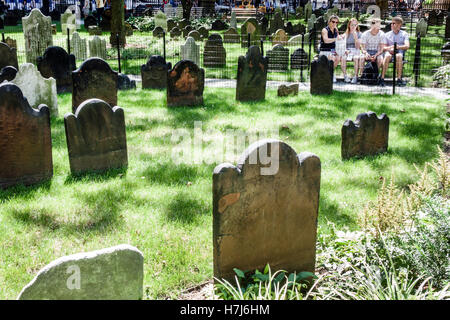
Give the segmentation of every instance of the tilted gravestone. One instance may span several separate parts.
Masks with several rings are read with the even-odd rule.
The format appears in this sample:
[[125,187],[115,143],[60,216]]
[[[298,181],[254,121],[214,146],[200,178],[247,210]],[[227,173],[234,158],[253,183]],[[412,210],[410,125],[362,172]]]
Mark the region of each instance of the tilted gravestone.
[[157,27],[155,27],[152,32],[153,37],[157,37],[159,38],[163,37],[164,32],[165,32],[163,28],[159,26]]
[[126,34],[124,22],[125,15],[124,4],[124,0],[115,0],[111,2],[111,29],[110,42],[111,46],[116,47],[120,44],[120,47],[124,47],[126,43]]
[[268,58],[262,56],[259,46],[251,46],[248,50],[245,57],[241,55],[238,59],[238,66],[236,90],[236,100],[241,101],[256,101],[265,99],[266,84],[268,67]]
[[182,29],[182,34],[184,38],[187,38],[188,34],[193,30],[193,27],[189,25],[188,25]]
[[199,32],[195,30],[193,30],[188,33],[188,37],[192,37],[195,41],[199,41],[201,40],[201,36]]
[[420,33],[421,38],[425,37],[427,33],[428,25],[425,19],[423,18],[421,18],[416,25],[416,38]]
[[306,52],[301,48],[300,48],[296,50],[291,54],[290,59],[291,69],[306,69],[308,66],[308,56]]
[[333,62],[329,60],[326,56],[322,55],[315,59],[311,62],[310,81],[310,93],[318,95],[325,94],[332,94],[333,86],[333,74],[334,70],[333,66]]
[[171,29],[170,33],[170,37],[173,38],[180,38],[182,34],[181,30],[177,27],[175,27]]
[[162,56],[154,55],[149,58],[146,64],[142,65],[141,67],[142,89],[163,89],[167,87],[167,74],[171,67],[171,63],[166,63],[165,59]]
[[240,37],[236,29],[232,28],[231,28],[224,32],[224,43],[239,43],[240,41]]
[[386,152],[388,147],[389,127],[389,117],[383,113],[379,118],[374,112],[370,112],[358,114],[355,122],[349,119],[346,120],[342,128],[342,136],[341,153],[342,159],[348,159],[354,157],[362,157]]
[[0,69],[0,83],[2,83],[4,81],[12,81],[15,77],[18,71],[15,67],[11,66],[6,66]]
[[75,60],[75,56],[72,54],[69,55],[62,47],[53,46],[46,49],[43,56],[37,58],[37,66],[39,70],[43,77],[47,78],[51,77],[55,78],[57,86],[57,93],[72,92],[72,79],[71,72],[76,69]]
[[27,100],[23,95],[19,87],[11,83],[0,84],[0,184],[0,188],[6,188],[20,183],[27,185],[38,183],[51,178],[53,174],[52,157],[52,149],[50,129],[50,112],[47,106],[41,104],[38,110],[31,108]]
[[16,68],[17,69],[18,67],[17,52],[16,48],[12,48],[8,45],[6,43],[0,42],[0,69],[1,69],[7,66],[12,66]]
[[226,51],[223,45],[222,39],[220,35],[215,33],[210,35],[207,40],[204,47],[203,64],[205,68],[216,68],[225,67],[226,63]]
[[299,86],[297,82],[296,84],[286,85],[281,85],[278,87],[277,94],[280,97],[292,95],[297,95]]
[[203,105],[204,78],[204,69],[198,67],[193,61],[187,60],[181,60],[169,71],[168,75],[167,98],[167,106],[188,106]]
[[74,34],[72,33],[76,31],[76,17],[68,7],[65,12],[61,15],[61,20],[60,18],[61,24],[61,30],[63,35],[67,35],[67,31],[69,30],[69,35]]
[[278,29],[272,36],[272,45],[273,45],[282,44],[280,45],[286,46],[288,42],[289,38],[289,37],[283,29]]
[[156,15],[154,16],[155,28],[160,27],[167,32],[167,31],[171,31],[166,29],[168,29],[167,22],[167,17],[163,12],[159,11],[158,11]]
[[42,104],[46,105],[50,110],[52,116],[57,116],[58,114],[57,92],[56,81],[54,78],[44,78],[34,64],[28,63],[20,65],[18,72],[15,77],[11,82],[18,86],[27,100],[31,107],[37,109]]
[[29,16],[22,18],[22,22],[23,30],[25,41],[26,61],[35,64],[37,57],[42,56],[47,48],[53,45],[52,34],[51,22],[51,18],[43,15],[40,10],[35,8],[31,12]]
[[184,45],[181,45],[181,59],[184,60],[189,60],[193,61],[196,65],[199,65],[200,61],[200,52],[199,45],[196,45],[195,41],[193,37],[188,36]]
[[227,163],[219,165],[214,169],[213,178],[213,236],[214,258],[214,276],[219,279],[223,278],[229,281],[234,277],[234,267],[243,270],[263,270],[268,263],[273,272],[281,269],[289,272],[315,272],[315,264],[317,224],[320,188],[321,162],[317,156],[308,152],[297,153],[287,144],[278,140],[269,139],[258,141],[249,146],[240,157],[237,166]]
[[248,35],[250,32],[250,45],[259,45],[261,33],[259,25],[256,19],[254,18],[247,18],[241,27],[241,47],[247,47],[249,46],[248,41]]
[[73,91],[72,98],[72,112],[75,113],[78,106],[82,104],[85,101],[93,98],[100,99],[112,106],[117,106],[117,90],[118,74],[116,71],[112,70],[108,63],[102,59],[98,58],[89,58],[81,64],[78,70],[72,72]]
[[34,279],[20,292],[18,300],[134,300],[138,300],[143,298],[144,259],[143,254],[136,248],[125,243],[114,247],[88,252],[65,256],[55,260],[40,270]]
[[269,60],[268,69],[269,73],[271,71],[284,71],[288,70],[289,62],[289,49],[285,48],[281,45],[277,43],[272,49],[267,52],[267,56]]
[[89,56],[92,57],[98,57],[103,59],[107,59],[106,42],[106,40],[104,40],[97,36],[94,36],[92,40],[89,41]]
[[281,14],[277,12],[278,13],[275,13],[273,18],[270,22],[270,25],[269,30],[270,34],[274,34],[278,29],[284,29],[284,22]]
[[91,171],[102,171],[110,169],[126,167],[128,163],[124,113],[123,109],[117,106],[111,105],[100,99],[90,99],[77,106],[75,114],[69,113],[65,115],[64,120],[68,150],[70,166],[72,174],[79,174]]
[[198,31],[201,37],[201,39],[207,39],[209,35],[209,30],[202,26],[198,29]]
[[82,60],[86,60],[87,56],[87,43],[86,39],[82,39],[78,33],[79,32],[74,32],[72,36],[72,38],[70,42],[71,52],[76,58],[77,59]]

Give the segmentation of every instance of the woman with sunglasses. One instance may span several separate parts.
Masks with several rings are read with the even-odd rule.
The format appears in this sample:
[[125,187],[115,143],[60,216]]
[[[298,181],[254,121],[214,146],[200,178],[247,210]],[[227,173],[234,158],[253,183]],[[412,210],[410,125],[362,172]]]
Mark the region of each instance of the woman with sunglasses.
[[[331,15],[328,21],[328,25],[322,29],[321,33],[320,50],[319,55],[325,55],[329,60],[333,61],[334,68],[336,68],[341,58],[336,52],[336,40],[342,40],[343,38],[339,33],[337,26],[339,19],[336,15]],[[336,82],[336,78],[333,74],[333,82]]]
[[[344,81],[348,83],[350,80],[352,84],[356,84],[357,80],[361,73],[363,69],[364,65],[364,56],[361,55],[360,50],[360,39],[362,34],[359,29],[358,20],[355,18],[351,18],[348,23],[346,31],[344,34],[346,41],[346,55],[342,58],[341,67],[343,71],[344,75]],[[347,67],[347,61],[354,61],[354,66],[355,72],[354,76],[351,80],[347,75],[346,71]]]

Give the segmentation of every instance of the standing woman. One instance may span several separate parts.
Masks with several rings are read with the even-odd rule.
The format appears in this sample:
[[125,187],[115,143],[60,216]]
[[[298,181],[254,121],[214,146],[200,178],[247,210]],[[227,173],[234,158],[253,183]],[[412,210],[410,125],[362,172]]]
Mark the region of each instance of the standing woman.
[[362,34],[359,29],[358,21],[354,18],[351,18],[348,23],[346,31],[344,35],[346,42],[346,49],[347,47],[346,56],[342,57],[341,67],[345,76],[344,77],[345,82],[350,82],[350,78],[346,74],[346,67],[347,61],[352,61],[353,59],[355,72],[354,76],[351,81],[352,84],[356,84],[358,78],[362,72],[364,65],[364,58],[361,54],[360,49],[360,39]]
[[96,13],[99,26],[100,25],[102,14],[104,10],[105,0],[96,0]]
[[[322,29],[321,33],[320,50],[319,55],[325,55],[329,60],[333,61],[333,67],[336,68],[339,63],[341,59],[337,54],[335,49],[336,47],[336,40],[340,40],[344,38],[339,35],[337,25],[340,19],[335,15],[331,15],[328,21],[328,25]],[[336,82],[336,78],[333,73],[333,82]]]

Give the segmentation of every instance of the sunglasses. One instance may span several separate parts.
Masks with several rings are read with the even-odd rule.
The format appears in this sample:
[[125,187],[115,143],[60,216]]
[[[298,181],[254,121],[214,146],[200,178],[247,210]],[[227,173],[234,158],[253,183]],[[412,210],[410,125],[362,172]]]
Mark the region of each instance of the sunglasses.
[[336,21],[331,21],[331,23],[336,23],[336,24],[340,22]]

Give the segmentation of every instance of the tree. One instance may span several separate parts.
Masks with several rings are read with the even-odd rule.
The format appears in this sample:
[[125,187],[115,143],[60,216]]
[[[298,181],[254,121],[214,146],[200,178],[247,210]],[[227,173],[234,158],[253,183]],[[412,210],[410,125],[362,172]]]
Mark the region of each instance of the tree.
[[189,21],[191,9],[193,5],[193,0],[181,0],[183,11],[183,19],[188,19]]

